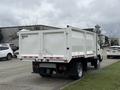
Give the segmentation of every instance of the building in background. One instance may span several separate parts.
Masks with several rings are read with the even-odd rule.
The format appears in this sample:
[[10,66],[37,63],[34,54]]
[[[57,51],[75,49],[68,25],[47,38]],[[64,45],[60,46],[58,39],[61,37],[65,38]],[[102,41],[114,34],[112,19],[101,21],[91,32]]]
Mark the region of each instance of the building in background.
[[109,38],[110,42],[110,46],[119,45],[120,45],[119,42],[119,38],[117,37],[111,37]]
[[55,29],[61,29],[57,27],[48,26],[44,25],[29,25],[27,26],[19,26],[5,27],[0,27],[0,30],[3,37],[1,41],[3,43],[12,43],[16,45],[17,47],[18,45],[18,39],[17,32],[18,32],[23,29],[34,30],[42,30]]
[[[27,26],[19,26],[5,27],[0,27],[0,32],[2,35],[2,43],[12,43],[16,45],[17,47],[18,45],[18,39],[17,32],[18,32],[23,29],[33,30],[31,31],[36,30],[46,30],[57,29],[61,29],[58,27],[56,27],[44,25],[29,25]],[[101,35],[101,30],[99,29],[98,28],[96,32],[95,30],[95,28],[84,28],[86,29],[82,29],[88,31],[95,32],[97,33],[99,38],[98,39],[99,43],[101,46],[105,44],[105,39],[104,35]]]
[[120,47],[120,38],[118,38],[118,41]]

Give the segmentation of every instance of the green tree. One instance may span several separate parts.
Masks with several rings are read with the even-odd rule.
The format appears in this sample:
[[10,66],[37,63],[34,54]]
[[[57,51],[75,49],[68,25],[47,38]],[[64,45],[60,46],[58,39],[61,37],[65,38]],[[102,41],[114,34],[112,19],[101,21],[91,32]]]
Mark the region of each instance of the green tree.
[[115,45],[119,45],[118,40],[116,39],[112,39],[111,42],[111,46]]

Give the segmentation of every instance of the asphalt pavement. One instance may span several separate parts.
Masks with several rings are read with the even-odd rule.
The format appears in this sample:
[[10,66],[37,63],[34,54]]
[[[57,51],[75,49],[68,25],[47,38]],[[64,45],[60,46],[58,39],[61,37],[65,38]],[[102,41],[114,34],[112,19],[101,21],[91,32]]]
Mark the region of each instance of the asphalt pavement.
[[[12,59],[14,60],[4,61],[0,61],[0,90],[59,90],[61,87],[74,81],[75,80],[68,79],[70,78],[58,77],[46,78],[42,78],[40,75],[31,73],[32,71],[32,67],[31,62],[24,62],[17,59]],[[106,59],[105,55],[104,58],[104,59],[102,63],[101,64],[101,68],[103,68],[109,65],[118,61],[120,60],[118,59]]]

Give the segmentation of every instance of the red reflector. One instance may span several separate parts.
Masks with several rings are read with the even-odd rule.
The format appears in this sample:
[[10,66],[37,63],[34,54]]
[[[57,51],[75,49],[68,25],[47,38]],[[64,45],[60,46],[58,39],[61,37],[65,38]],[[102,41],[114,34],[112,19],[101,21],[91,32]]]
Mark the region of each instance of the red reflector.
[[48,62],[49,62],[49,59],[45,60]]
[[24,56],[24,58],[27,58],[27,56]]
[[32,58],[32,56],[29,56],[29,58]]
[[53,57],[50,57],[50,59],[53,59]]
[[36,56],[23,56],[23,58],[39,58]]
[[56,57],[56,59],[61,59],[58,57]]

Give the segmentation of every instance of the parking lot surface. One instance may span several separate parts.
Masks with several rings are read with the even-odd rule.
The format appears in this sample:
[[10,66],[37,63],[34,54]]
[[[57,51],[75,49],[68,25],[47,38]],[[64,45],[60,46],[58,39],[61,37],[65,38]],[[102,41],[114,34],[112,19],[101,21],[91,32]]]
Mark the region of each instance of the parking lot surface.
[[19,60],[15,59],[8,61],[0,61],[0,90],[55,90],[60,88],[58,87],[60,87],[72,81],[73,80],[71,80],[64,78],[43,78],[39,75],[31,73],[32,72],[32,68],[30,67],[32,67],[31,62],[23,62]]
[[[31,62],[25,62],[15,59],[8,61],[0,61],[0,90],[59,90],[60,88],[61,87],[73,81],[74,80],[67,79],[69,78],[60,77],[44,78],[43,78],[39,75],[31,73],[32,71],[32,67]],[[109,59],[109,60],[105,58],[104,58],[103,62],[101,64],[101,68],[105,67],[109,65],[118,61],[120,60],[118,59]]]

